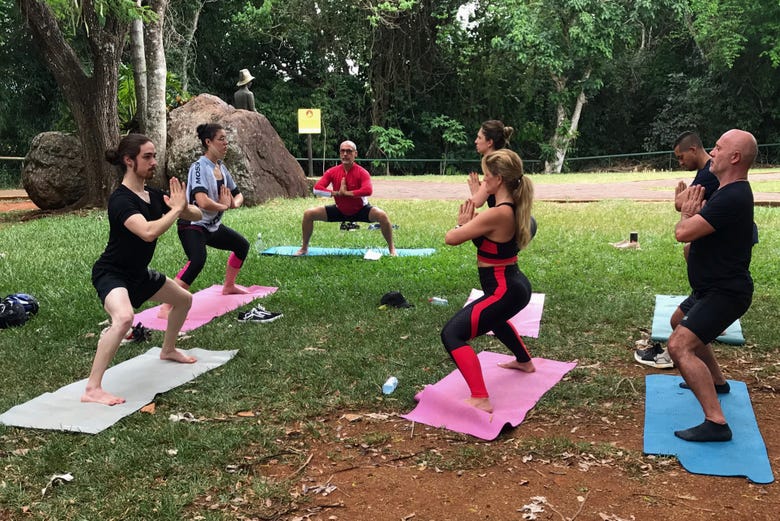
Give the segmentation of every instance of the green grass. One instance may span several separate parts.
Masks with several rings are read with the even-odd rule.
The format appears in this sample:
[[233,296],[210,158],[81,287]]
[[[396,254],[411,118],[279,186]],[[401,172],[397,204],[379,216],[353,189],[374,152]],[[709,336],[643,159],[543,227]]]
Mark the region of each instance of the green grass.
[[[182,348],[239,349],[239,354],[227,364],[156,398],[157,414],[133,414],[95,436],[0,427],[0,517],[16,515],[29,506],[32,519],[181,519],[194,500],[213,493],[216,501],[227,501],[239,477],[226,471],[229,465],[241,465],[243,456],[262,458],[288,451],[284,429],[299,426],[305,443],[323,435],[316,419],[346,410],[405,412],[414,406],[413,396],[423,385],[436,381],[454,368],[439,339],[440,328],[477,283],[473,246],[445,247],[443,233],[456,222],[456,202],[375,200],[400,227],[395,233],[398,248],[436,247],[438,252],[432,257],[383,258],[373,263],[357,257],[249,257],[238,283],[278,286],[280,291],[262,301],[268,309],[284,311],[284,318],[269,325],[239,324],[232,312],[194,331]],[[688,289],[681,246],[673,240],[672,228],[678,217],[669,203],[608,202],[581,204],[537,203],[533,212],[539,224],[539,235],[520,256],[520,264],[536,291],[547,295],[540,339],[527,339],[532,355],[580,362],[580,367],[543,397],[535,410],[547,414],[567,413],[574,409],[597,411],[606,400],[618,410],[636,401],[644,386],[640,377],[627,382],[619,367],[626,365],[634,341],[650,326],[655,294],[684,294]],[[41,301],[41,312],[23,327],[0,331],[0,411],[87,376],[102,322],[106,318],[89,280],[91,265],[105,247],[108,224],[103,210],[76,215],[58,216],[18,224],[7,218],[0,225],[0,295],[23,290]],[[752,270],[756,285],[755,302],[742,321],[755,356],[775,356],[780,336],[771,319],[780,304],[775,261],[780,255],[780,210],[760,207],[755,209],[762,242],[754,250]],[[227,213],[226,222],[252,240],[261,232],[266,246],[299,244],[301,211],[317,203],[315,199],[283,200]],[[379,231],[340,232],[337,225],[316,223],[312,245],[346,247],[384,246]],[[168,274],[176,273],[185,260],[175,232],[170,231],[161,238],[152,266]],[[222,281],[227,253],[210,250],[207,265],[193,286],[193,292]],[[255,493],[281,509],[288,499],[281,483],[255,481]],[[399,289],[416,307],[383,311],[377,308],[382,293]],[[41,498],[41,490],[53,473],[71,472],[76,479]],[[607,243],[627,238],[629,231],[639,231],[641,251],[616,250]],[[447,467],[463,467],[470,457],[486,458],[477,446],[458,452]],[[188,411],[205,420],[199,424],[170,423],[169,414]],[[130,344],[121,348],[114,363],[134,357],[151,346]],[[382,396],[379,386],[392,373],[401,383],[393,396]],[[474,346],[506,352],[494,338],[479,338]],[[426,299],[434,295],[448,298],[449,307],[430,306]],[[372,447],[386,441],[380,434],[361,440]],[[305,458],[296,452],[287,456],[296,468]],[[202,515],[207,519],[230,519],[217,511]],[[255,410],[256,417],[237,417],[237,411]],[[155,333],[152,346],[161,343],[161,333]]]

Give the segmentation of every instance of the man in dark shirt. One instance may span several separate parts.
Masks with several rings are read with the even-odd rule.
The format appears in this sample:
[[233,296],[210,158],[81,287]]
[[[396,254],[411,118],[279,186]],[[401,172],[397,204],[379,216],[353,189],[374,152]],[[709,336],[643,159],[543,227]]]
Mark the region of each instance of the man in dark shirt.
[[[687,131],[678,136],[675,141],[673,147],[674,154],[680,166],[688,171],[696,170],[697,172],[690,186],[702,185],[705,189],[704,196],[705,202],[718,189],[719,181],[710,171],[710,155],[706,152],[699,136],[695,132]],[[685,191],[688,187],[684,181],[679,181],[675,191],[675,209],[680,212],[685,195]]]
[[668,342],[669,353],[686,381],[680,386],[692,389],[704,412],[705,422],[697,426],[674,433],[686,441],[729,441],[732,435],[715,392],[728,392],[728,385],[716,360],[710,344],[729,325],[744,314],[750,306],[753,292],[753,283],[749,270],[753,241],[753,193],[747,180],[748,170],[757,156],[757,143],[751,133],[734,129],[723,134],[711,152],[710,170],[719,179],[719,188],[705,203],[703,186],[692,186],[687,189],[681,205],[681,218],[675,228],[675,237],[678,241],[691,243],[688,261],[688,278],[693,292],[674,312],[671,319],[673,330]]
[[92,267],[92,282],[110,318],[110,327],[101,335],[92,367],[81,401],[113,405],[124,403],[125,399],[106,392],[102,387],[102,379],[122,340],[132,325],[134,314],[133,310],[148,300],[171,304],[171,309],[160,355],[161,359],[184,363],[194,363],[195,359],[175,349],[176,338],[190,308],[192,298],[189,292],[164,275],[148,268],[156,246],[156,241],[179,217],[195,221],[201,218],[200,209],[187,203],[184,187],[175,177],[170,180],[170,196],[144,184],[155,175],[157,164],[155,146],[149,138],[140,134],[129,134],[120,141],[117,150],[106,150],[106,160],[115,165],[121,177],[121,184],[111,195],[108,202],[109,238],[105,251]]

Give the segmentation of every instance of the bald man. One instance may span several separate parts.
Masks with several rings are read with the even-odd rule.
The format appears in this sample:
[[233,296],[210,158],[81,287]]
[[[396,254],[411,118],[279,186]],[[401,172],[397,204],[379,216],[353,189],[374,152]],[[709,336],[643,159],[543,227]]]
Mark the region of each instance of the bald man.
[[385,211],[368,204],[368,197],[373,191],[369,173],[355,162],[357,155],[357,148],[354,142],[348,140],[340,143],[339,152],[341,164],[326,170],[322,178],[315,184],[313,191],[315,195],[323,197],[333,197],[335,204],[308,209],[304,213],[302,223],[302,247],[294,254],[299,256],[308,254],[309,243],[313,230],[313,221],[344,222],[378,222],[383,236],[387,243],[390,256],[396,255],[393,239],[392,225]]
[[734,128],[722,135],[711,152],[710,171],[719,179],[719,188],[704,204],[704,188],[700,186],[689,186],[681,207],[681,218],[675,228],[676,241],[691,243],[688,261],[688,278],[693,292],[674,312],[671,319],[673,330],[668,342],[668,351],[685,381],[679,385],[693,391],[704,412],[705,420],[702,424],[685,430],[675,431],[675,435],[687,441],[701,442],[730,441],[732,434],[717,397],[717,393],[726,393],[730,390],[711,347],[711,342],[732,323],[746,312],[752,302],[753,284],[749,269],[753,239],[753,194],[747,179],[749,169],[757,155],[757,143],[752,134]]

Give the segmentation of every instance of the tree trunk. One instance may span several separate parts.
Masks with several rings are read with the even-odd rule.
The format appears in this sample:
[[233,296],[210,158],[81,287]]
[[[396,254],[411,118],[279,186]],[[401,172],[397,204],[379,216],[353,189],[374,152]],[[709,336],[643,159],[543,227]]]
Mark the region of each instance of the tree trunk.
[[[150,6],[157,15],[157,21],[144,24],[144,34],[146,61],[148,68],[147,80],[148,102],[146,111],[147,115],[147,123],[143,131],[155,144],[158,164],[166,166],[167,138],[166,84],[167,67],[163,43],[163,33],[164,19],[168,0],[152,0]],[[164,176],[158,176],[153,179],[151,184],[158,187],[163,187],[167,184]]]
[[[424,85],[428,89],[437,88],[436,79],[433,70],[437,29],[440,22],[434,14],[436,1],[432,0],[421,0],[408,7],[399,8],[394,12],[375,11],[371,14],[380,13],[379,19],[369,42],[369,80],[371,100],[371,125],[385,127],[396,126],[387,119],[394,104],[405,99],[409,100],[417,93],[413,93],[414,86]],[[378,157],[380,150],[373,138],[365,157]],[[424,78],[423,82],[415,82],[420,78]]]
[[[584,87],[590,75],[590,68],[585,73],[580,85],[580,91],[577,97],[571,119],[567,128],[565,128],[566,121],[565,114],[565,110],[562,102],[558,102],[555,134],[549,143],[554,149],[555,157],[552,162],[545,162],[545,173],[560,173],[564,163],[567,151],[577,134],[578,126],[584,104],[587,102]],[[556,82],[556,88],[562,88],[562,83]]]
[[[131,57],[133,66],[136,106],[136,113],[135,117],[139,130],[140,128],[142,133],[147,126],[147,105],[148,101],[147,80],[147,71],[143,30],[143,23],[140,19],[136,19],[131,24],[130,33],[131,51]],[[140,6],[142,0],[137,0],[137,4]]]
[[103,12],[102,22],[96,13],[92,0],[82,0],[82,12],[83,22],[90,30],[84,33],[84,56],[79,57],[64,37],[53,11],[46,2],[34,0],[17,0],[21,11],[30,29],[43,60],[58,84],[77,124],[84,157],[84,172],[87,182],[87,193],[72,207],[105,206],[108,196],[116,185],[116,171],[104,158],[105,150],[117,146],[119,133],[117,103],[118,71],[129,23],[120,21],[110,13]]
[[193,10],[192,17],[187,29],[181,49],[182,58],[179,67],[179,76],[181,83],[183,92],[188,92],[188,82],[189,78],[188,74],[191,58],[193,43],[195,39],[195,34],[198,27],[199,18],[206,1],[199,3],[198,7]]

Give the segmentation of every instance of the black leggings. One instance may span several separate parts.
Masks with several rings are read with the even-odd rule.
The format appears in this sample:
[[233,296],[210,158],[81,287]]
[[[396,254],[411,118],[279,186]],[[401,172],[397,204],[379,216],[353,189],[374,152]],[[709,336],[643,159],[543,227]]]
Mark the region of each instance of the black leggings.
[[248,241],[241,234],[221,224],[215,232],[209,232],[203,227],[192,225],[183,226],[178,229],[178,235],[189,261],[183,270],[177,276],[188,285],[191,285],[205,266],[207,256],[206,245],[222,250],[232,251],[238,259],[242,262],[246,259],[250,246]]
[[508,321],[529,303],[531,296],[531,285],[527,278],[519,269],[517,265],[486,267],[478,268],[482,288],[484,295],[470,303],[455,314],[445,325],[440,336],[447,351],[451,353],[464,345],[468,345],[468,341],[492,330],[496,337],[510,349],[518,361],[522,363],[530,361],[530,356],[519,334]]

